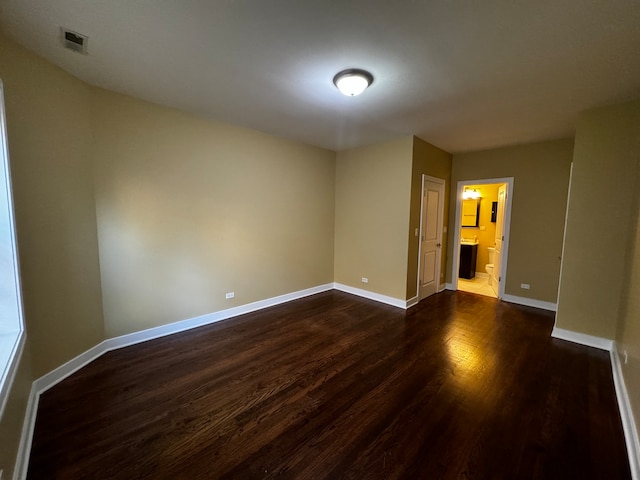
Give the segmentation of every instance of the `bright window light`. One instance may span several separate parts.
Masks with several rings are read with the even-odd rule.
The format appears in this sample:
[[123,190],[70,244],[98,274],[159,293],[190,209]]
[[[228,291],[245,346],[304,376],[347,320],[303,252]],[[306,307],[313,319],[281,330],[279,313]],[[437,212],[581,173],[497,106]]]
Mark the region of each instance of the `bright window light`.
[[0,272],[0,419],[3,412],[12,382],[15,375],[24,340],[23,315],[14,221],[12,194],[6,132],[6,120],[4,106],[4,89],[0,80],[0,263],[1,267]]

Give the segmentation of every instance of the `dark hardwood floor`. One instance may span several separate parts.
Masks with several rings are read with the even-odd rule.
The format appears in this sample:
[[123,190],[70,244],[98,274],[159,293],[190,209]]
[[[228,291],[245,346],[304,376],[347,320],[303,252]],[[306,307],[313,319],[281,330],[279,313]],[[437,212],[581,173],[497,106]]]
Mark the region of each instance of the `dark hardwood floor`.
[[629,479],[630,473],[607,352],[550,338],[554,314],[463,292],[442,292],[406,312],[336,291],[331,291],[215,324],[108,353],[41,396],[29,468],[29,479],[263,479]]

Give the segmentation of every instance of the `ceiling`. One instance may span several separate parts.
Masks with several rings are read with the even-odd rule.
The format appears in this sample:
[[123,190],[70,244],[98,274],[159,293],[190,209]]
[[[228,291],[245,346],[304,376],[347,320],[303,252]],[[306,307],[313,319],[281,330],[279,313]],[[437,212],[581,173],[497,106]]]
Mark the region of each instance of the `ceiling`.
[[[636,0],[186,0],[175,1],[127,0],[0,0],[0,26],[7,36],[90,84],[226,122],[335,150],[374,143],[414,134],[452,153],[571,136],[578,113],[590,108],[640,97],[640,2]],[[359,97],[344,97],[332,84],[333,75],[346,68],[364,68],[375,76],[374,84]],[[60,40],[60,25],[89,36],[87,56],[63,49]]]

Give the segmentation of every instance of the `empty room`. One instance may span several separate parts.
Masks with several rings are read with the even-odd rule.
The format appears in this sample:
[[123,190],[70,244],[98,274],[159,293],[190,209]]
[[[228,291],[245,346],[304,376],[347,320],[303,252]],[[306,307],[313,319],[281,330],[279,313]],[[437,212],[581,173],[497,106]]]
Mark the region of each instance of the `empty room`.
[[324,2],[231,0],[167,2],[0,0],[0,128],[3,177],[0,216],[0,479],[525,479],[640,479],[640,4],[634,0],[541,2],[469,1]]

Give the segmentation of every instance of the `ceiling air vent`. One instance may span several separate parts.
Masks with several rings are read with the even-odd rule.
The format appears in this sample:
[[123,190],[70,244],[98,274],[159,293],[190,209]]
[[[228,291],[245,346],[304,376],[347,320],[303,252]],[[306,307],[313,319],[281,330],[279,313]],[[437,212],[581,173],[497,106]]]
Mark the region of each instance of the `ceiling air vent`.
[[86,55],[87,51],[88,37],[77,32],[61,27],[61,36],[62,42],[64,47],[73,51]]

